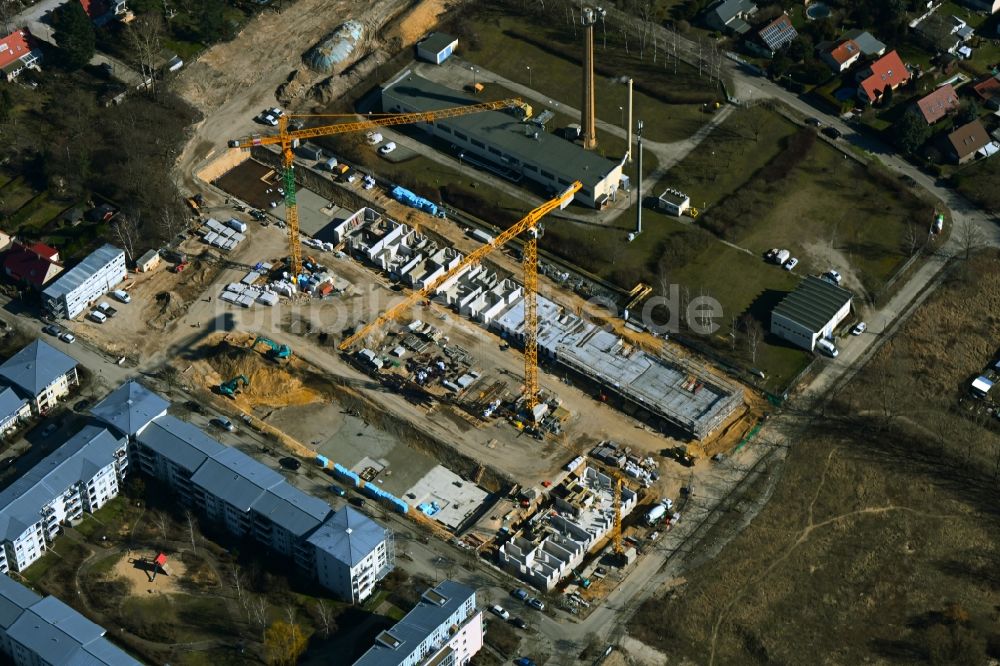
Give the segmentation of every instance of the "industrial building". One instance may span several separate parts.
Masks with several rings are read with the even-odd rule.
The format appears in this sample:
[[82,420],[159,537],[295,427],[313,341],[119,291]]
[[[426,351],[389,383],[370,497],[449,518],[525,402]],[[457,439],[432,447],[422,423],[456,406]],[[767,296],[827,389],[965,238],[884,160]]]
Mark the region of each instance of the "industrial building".
[[[538,335],[539,353],[601,385],[605,391],[633,404],[671,427],[678,428],[694,438],[705,438],[720,426],[742,405],[743,389],[732,383],[705,372],[684,359],[672,355],[666,350],[655,356],[631,346],[618,336],[563,309],[548,299],[538,295],[537,304],[540,325]],[[346,239],[349,251],[417,289],[461,261],[461,255],[452,249],[443,247],[406,225],[387,219],[372,209],[361,209],[333,230],[338,243]],[[461,314],[511,339],[520,340],[524,332],[523,286],[513,280],[502,278],[482,265],[470,267],[442,283],[437,290],[438,297]]]
[[375,644],[353,666],[417,666],[422,663],[431,666],[464,666],[483,646],[484,627],[482,611],[476,608],[476,594],[473,588],[451,580],[446,580],[424,592],[419,603],[397,623],[377,636]]
[[[581,564],[586,554],[608,536],[615,522],[614,494],[614,479],[589,465],[582,465],[550,491],[554,504],[553,511],[538,511],[529,526],[516,534],[499,548],[498,558],[501,566],[526,582],[542,590],[549,591]],[[635,492],[624,486],[621,491],[621,516],[626,516],[635,508],[638,498]]]
[[317,578],[319,583],[346,601],[359,602],[371,595],[375,585],[394,567],[393,533],[349,507],[335,513],[327,503],[292,486],[280,474],[234,448],[224,446],[193,425],[166,413],[169,403],[137,382],[129,382],[115,391],[92,409],[92,415],[132,440],[131,454],[139,470],[171,487],[182,504],[195,508],[203,517],[225,528],[233,535],[254,540]]
[[771,323],[771,333],[800,347],[811,351],[815,348],[817,340],[824,338],[831,338],[835,329],[849,314],[853,296],[850,291],[844,289],[829,281],[813,276],[807,276],[796,288],[782,299],[772,312]]
[[18,666],[61,666],[65,665],[94,666],[142,666],[140,662],[130,656],[105,638],[105,629],[93,623],[58,599],[51,596],[42,597],[5,575],[0,575],[0,650],[8,659],[4,662]]
[[39,414],[43,414],[56,405],[59,399],[68,394],[79,382],[77,371],[77,360],[54,348],[43,340],[38,339],[23,348],[0,366],[0,382],[7,385],[18,395],[29,402],[33,411]]
[[0,495],[0,573],[21,572],[41,557],[64,525],[80,519],[85,511],[91,514],[117,495],[128,468],[127,441],[98,426],[91,425],[85,427],[7,488]]
[[124,251],[107,243],[94,251],[72,269],[64,273],[42,292],[43,305],[52,316],[73,319],[83,312],[90,303],[114,289],[125,279],[127,272]]
[[[625,156],[618,162],[611,161],[570,141],[550,133],[529,118],[523,121],[510,114],[498,111],[486,111],[463,116],[439,119],[432,123],[418,123],[414,126],[452,145],[461,159],[516,182],[526,179],[551,192],[563,191],[573,182],[578,180],[584,185],[575,197],[578,202],[601,209],[614,200],[621,184]],[[407,69],[381,88],[381,110],[386,113],[405,113],[431,111],[471,104],[479,101],[471,96],[425,79]]]

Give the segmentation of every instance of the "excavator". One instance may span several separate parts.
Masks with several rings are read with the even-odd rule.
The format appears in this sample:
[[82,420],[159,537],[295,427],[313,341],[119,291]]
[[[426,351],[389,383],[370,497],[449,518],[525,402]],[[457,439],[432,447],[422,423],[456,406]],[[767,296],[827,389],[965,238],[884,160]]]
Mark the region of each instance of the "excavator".
[[249,386],[249,379],[244,375],[240,375],[219,385],[218,389],[220,394],[230,397],[234,397],[241,386],[245,387]]
[[263,343],[269,348],[268,357],[278,360],[291,358],[292,350],[288,345],[280,344],[267,338],[259,335],[250,346],[255,349],[258,344]]

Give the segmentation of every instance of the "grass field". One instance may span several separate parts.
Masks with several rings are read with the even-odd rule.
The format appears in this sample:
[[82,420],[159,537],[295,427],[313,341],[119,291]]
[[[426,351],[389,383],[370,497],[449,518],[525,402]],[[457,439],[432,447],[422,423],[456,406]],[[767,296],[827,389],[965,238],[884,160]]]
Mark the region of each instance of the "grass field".
[[[598,119],[621,125],[620,106],[627,106],[627,88],[620,77],[631,76],[638,87],[649,86],[650,95],[637,90],[633,93],[634,118],[646,120],[646,135],[650,140],[667,142],[685,139],[707,121],[700,111],[701,102],[719,98],[721,94],[717,86],[688,65],[680,62],[675,75],[672,60],[669,65],[661,52],[656,66],[651,61],[651,49],[647,50],[646,61],[640,61],[634,43],[630,55],[626,55],[617,35],[608,32],[608,47],[604,50],[602,33],[599,26],[595,32],[595,50],[601,64],[596,77],[596,102]],[[563,21],[554,21],[544,26],[539,25],[534,17],[528,18],[506,11],[483,7],[470,22],[475,35],[473,47],[466,41],[462,54],[464,58],[498,74],[579,108],[581,92],[582,33],[575,34]],[[672,93],[690,100],[689,103],[668,103],[651,96],[655,90],[664,95]]]
[[801,663],[803,654],[817,654],[816,663],[945,664],[984,664],[1000,656],[1000,633],[995,622],[1000,588],[1000,493],[996,482],[1000,459],[1000,438],[994,425],[968,417],[967,379],[995,357],[996,348],[985,341],[1000,337],[1000,319],[980,313],[993,310],[1000,285],[999,254],[991,252],[958,269],[822,414],[802,415],[790,436],[788,458],[769,504],[715,559],[684,575],[687,582],[667,598],[651,600],[630,632],[681,661],[704,664]]
[[1000,211],[1000,188],[996,187],[1000,180],[1000,161],[994,157],[978,161],[957,171],[952,177],[959,192],[968,198],[978,206],[988,211]]

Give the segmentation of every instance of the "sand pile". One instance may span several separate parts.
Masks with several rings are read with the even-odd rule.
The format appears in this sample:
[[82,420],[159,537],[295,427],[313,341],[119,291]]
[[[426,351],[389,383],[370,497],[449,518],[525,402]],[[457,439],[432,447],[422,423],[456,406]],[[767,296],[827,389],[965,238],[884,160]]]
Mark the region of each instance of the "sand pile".
[[265,354],[250,348],[249,343],[252,339],[236,339],[228,337],[214,343],[209,342],[209,351],[204,361],[208,367],[203,376],[207,388],[216,389],[220,383],[241,375],[248,377],[249,385],[240,389],[236,396],[237,403],[247,408],[259,406],[277,407],[308,404],[322,400],[324,396],[320,391],[305,385],[300,378],[307,372],[296,359],[276,361],[268,358]]
[[147,308],[146,319],[150,328],[163,331],[174,321],[187,311],[187,305],[181,295],[173,291],[165,291],[157,294],[153,302]]

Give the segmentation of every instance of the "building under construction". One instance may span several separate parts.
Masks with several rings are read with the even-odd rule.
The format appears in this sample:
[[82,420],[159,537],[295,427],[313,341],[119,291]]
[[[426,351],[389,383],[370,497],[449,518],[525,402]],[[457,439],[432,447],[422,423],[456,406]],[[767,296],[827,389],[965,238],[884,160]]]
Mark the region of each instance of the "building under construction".
[[[612,394],[663,421],[662,426],[675,428],[694,438],[703,439],[721,426],[742,404],[743,393],[740,387],[706,372],[687,361],[664,352],[656,356],[632,346],[613,333],[563,309],[551,300],[537,296],[539,319],[538,349],[542,355],[602,387],[605,394]],[[434,242],[407,225],[387,219],[376,211],[365,207],[340,224],[333,230],[338,243],[344,241],[352,253],[414,288],[420,288],[460,262],[463,256],[453,248]],[[522,339],[524,326],[523,285],[480,264],[467,267],[441,284],[436,291],[437,298],[463,315],[511,339]]]
[[[584,557],[611,533],[615,520],[614,495],[615,480],[591,466],[582,465],[551,490],[552,510],[538,511],[528,523],[507,542],[500,546],[498,553],[499,562],[505,569],[539,589],[550,591],[584,561]],[[635,507],[639,498],[635,491],[623,486],[621,490],[621,516],[627,516]]]
[[[529,117],[522,119],[501,111],[487,111],[479,113],[437,120],[432,123],[414,124],[429,134],[452,145],[462,160],[515,182],[528,180],[551,192],[563,191],[577,179],[583,186],[576,196],[577,201],[600,209],[614,200],[622,183],[622,170],[625,160],[611,161],[592,151],[586,150],[576,143],[547,132],[544,125]],[[474,97],[425,79],[407,69],[385,84],[381,90],[381,104],[383,113],[406,113],[431,111],[477,103]]]

